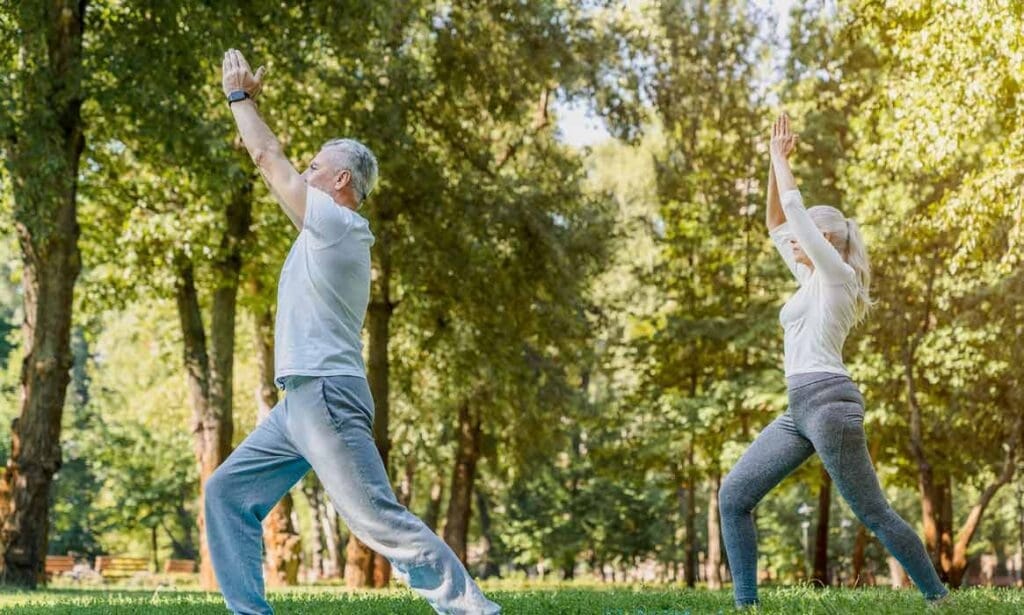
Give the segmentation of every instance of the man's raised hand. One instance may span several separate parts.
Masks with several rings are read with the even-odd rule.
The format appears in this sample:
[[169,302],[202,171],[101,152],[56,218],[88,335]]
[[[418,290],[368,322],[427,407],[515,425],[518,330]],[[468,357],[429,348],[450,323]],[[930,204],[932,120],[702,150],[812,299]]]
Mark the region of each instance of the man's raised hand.
[[263,77],[266,71],[264,66],[260,66],[254,75],[242,54],[237,49],[229,49],[224,55],[222,67],[222,84],[225,95],[229,95],[232,91],[243,90],[248,93],[251,98],[255,99],[263,89]]

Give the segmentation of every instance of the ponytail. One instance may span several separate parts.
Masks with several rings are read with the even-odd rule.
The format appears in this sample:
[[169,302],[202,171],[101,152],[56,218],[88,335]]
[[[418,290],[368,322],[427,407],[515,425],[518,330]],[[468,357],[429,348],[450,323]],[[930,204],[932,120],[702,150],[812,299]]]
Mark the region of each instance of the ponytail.
[[855,309],[858,323],[864,319],[873,304],[870,294],[870,264],[865,241],[855,220],[845,217],[842,212],[832,206],[820,205],[810,208],[808,211],[815,223],[822,231],[830,234],[833,245],[845,261],[856,273],[857,285],[857,293]]
[[856,309],[858,321],[864,320],[873,304],[870,294],[870,283],[871,279],[870,264],[866,244],[860,231],[859,226],[854,219],[846,218],[847,231],[845,241],[846,247],[844,259],[855,271],[858,283],[857,294],[857,305]]

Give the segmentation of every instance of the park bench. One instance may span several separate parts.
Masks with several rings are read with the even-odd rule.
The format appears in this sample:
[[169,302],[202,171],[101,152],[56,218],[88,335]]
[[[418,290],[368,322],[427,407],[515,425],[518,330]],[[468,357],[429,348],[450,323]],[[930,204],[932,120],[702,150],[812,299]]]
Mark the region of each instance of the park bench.
[[196,572],[196,562],[193,560],[184,560],[170,559],[165,562],[164,572],[174,574],[190,574]]
[[149,560],[145,558],[114,556],[97,556],[95,566],[95,571],[105,578],[120,578],[132,576],[137,573],[149,571]]
[[47,555],[45,561],[45,573],[47,578],[51,578],[54,574],[68,573],[72,572],[76,563],[74,556],[64,555]]

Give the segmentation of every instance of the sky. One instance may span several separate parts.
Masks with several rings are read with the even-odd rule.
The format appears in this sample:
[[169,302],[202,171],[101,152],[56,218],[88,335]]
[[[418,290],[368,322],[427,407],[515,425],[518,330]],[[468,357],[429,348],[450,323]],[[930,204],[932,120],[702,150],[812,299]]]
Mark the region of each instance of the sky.
[[[582,102],[570,103],[563,101],[557,101],[554,106],[558,122],[558,129],[561,140],[575,147],[584,147],[593,145],[607,139],[610,135],[602,119],[596,115],[589,105]],[[773,12],[778,19],[776,34],[780,36],[784,36],[788,27],[788,15],[795,0],[752,0],[756,7]]]

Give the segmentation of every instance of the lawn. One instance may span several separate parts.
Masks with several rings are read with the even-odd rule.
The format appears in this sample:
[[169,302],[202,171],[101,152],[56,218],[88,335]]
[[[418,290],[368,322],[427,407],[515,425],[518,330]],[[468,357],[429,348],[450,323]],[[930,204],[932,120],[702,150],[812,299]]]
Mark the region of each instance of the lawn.
[[[661,586],[593,586],[571,585],[522,586],[516,589],[485,585],[485,591],[511,615],[541,615],[587,613],[606,615],[671,615],[731,613],[731,594],[727,591],[688,590],[684,588]],[[82,589],[69,588],[30,592],[0,592],[0,613],[31,614],[35,613],[114,614],[139,613],[197,615],[226,613],[219,595],[192,591],[124,589]],[[915,591],[872,588],[856,590],[836,589],[817,590],[809,586],[762,589],[763,613],[792,614],[852,614],[879,615],[929,612]],[[321,586],[300,588],[270,594],[277,614],[431,614],[431,608],[407,590],[391,590],[380,592],[349,592],[342,589],[328,589]],[[1003,589],[972,589],[959,592],[954,603],[940,613],[991,615],[1024,613],[1024,591]]]

